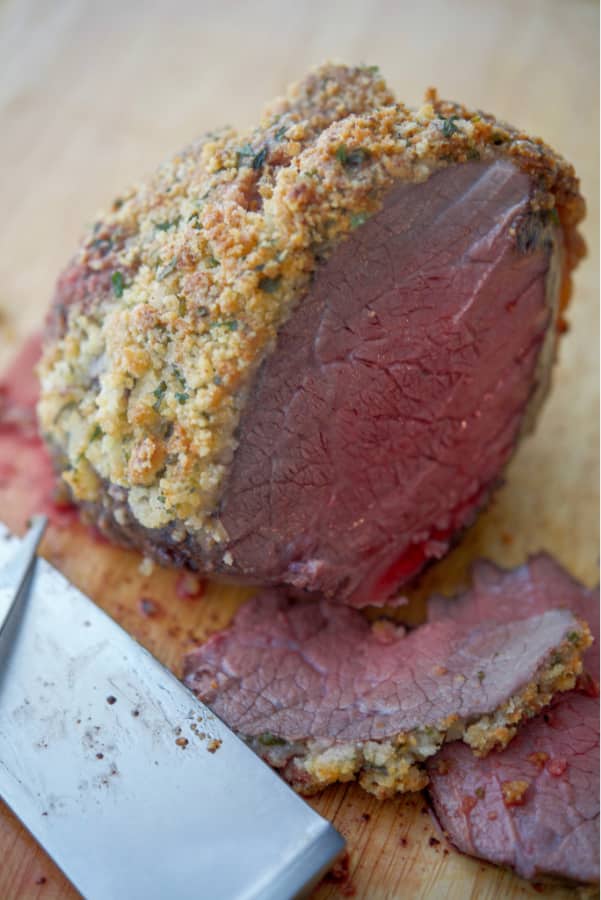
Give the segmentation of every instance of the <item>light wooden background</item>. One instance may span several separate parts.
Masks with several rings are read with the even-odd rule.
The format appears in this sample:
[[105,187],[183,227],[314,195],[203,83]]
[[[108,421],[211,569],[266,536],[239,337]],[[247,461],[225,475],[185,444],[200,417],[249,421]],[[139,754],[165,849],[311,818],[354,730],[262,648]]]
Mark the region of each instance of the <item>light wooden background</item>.
[[[473,557],[483,552],[510,564],[542,546],[557,554],[574,573],[592,584],[598,568],[598,201],[599,193],[598,4],[592,0],[421,0],[300,0],[296,3],[256,0],[252,3],[102,0],[0,0],[0,362],[5,363],[23,337],[39,327],[57,272],[70,254],[84,223],[126,185],[200,132],[226,122],[241,126],[253,124],[263,103],[311,66],[329,58],[378,64],[401,100],[416,104],[429,84],[438,86],[442,95],[486,109],[545,138],[576,164],[590,208],[585,230],[591,253],[577,274],[576,293],[570,313],[571,331],[563,343],[553,391],[534,438],[525,443],[510,469],[507,486],[458,550],[426,578],[426,585],[456,583]],[[349,839],[351,882],[360,898],[495,898],[540,896],[517,878],[428,843],[434,831],[417,798],[378,803],[354,787],[328,790],[315,804]],[[136,555],[94,545],[81,531],[76,540],[54,532],[46,543],[46,554],[165,662],[177,668],[186,629],[203,636],[227,618],[243,593],[211,586],[204,601],[183,610],[174,598],[172,572],[141,579]],[[66,881],[7,811],[0,806],[0,900],[67,900],[75,895]],[[138,608],[139,592],[151,593],[167,609],[163,618],[141,623]],[[330,884],[319,889],[319,900],[340,895],[341,887]],[[2,516],[16,525],[19,510],[4,507]],[[569,897],[568,891],[546,889],[544,897]]]

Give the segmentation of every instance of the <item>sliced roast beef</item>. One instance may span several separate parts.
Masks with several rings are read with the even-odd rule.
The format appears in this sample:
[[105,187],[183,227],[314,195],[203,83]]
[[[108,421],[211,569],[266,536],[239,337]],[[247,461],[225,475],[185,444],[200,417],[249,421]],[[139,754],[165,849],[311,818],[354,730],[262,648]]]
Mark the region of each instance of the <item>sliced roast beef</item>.
[[503,752],[495,752],[479,760],[458,743],[447,745],[427,766],[430,779],[429,792],[437,818],[452,842],[463,852],[515,869],[524,878],[555,876],[593,883],[599,879],[599,595],[577,583],[551,558],[541,554],[513,572],[505,572],[488,563],[476,564],[472,591],[454,602],[440,598],[431,605],[434,620],[467,624],[486,621],[509,622],[561,606],[588,620],[595,642],[584,657],[586,672],[579,680],[577,689],[557,697],[546,711],[524,725],[513,742]]
[[209,136],[163,166],[154,178],[123,196],[98,223],[59,282],[42,368],[40,418],[46,439],[74,497],[109,535],[167,563],[190,566],[222,577],[269,585],[284,584],[358,606],[382,603],[430,560],[439,558],[487,501],[523,433],[530,428],[548,386],[560,312],[583,245],[575,228],[585,212],[572,167],[546,146],[489,116],[431,97],[418,113],[394,104],[381,78],[370,69],[324,66],[268,111],[261,126],[242,138],[231,131]]
[[519,722],[540,710],[556,691],[570,688],[580,668],[580,656],[589,639],[587,629],[568,611],[548,611],[524,621],[472,626],[450,621],[427,624],[408,633],[388,620],[370,625],[360,612],[333,604],[291,599],[273,590],[254,598],[241,609],[232,626],[186,657],[185,682],[299,790],[309,794],[334,781],[358,778],[363,787],[381,797],[422,787],[427,779],[419,763],[436,752],[445,740],[462,739],[480,754],[511,739]]

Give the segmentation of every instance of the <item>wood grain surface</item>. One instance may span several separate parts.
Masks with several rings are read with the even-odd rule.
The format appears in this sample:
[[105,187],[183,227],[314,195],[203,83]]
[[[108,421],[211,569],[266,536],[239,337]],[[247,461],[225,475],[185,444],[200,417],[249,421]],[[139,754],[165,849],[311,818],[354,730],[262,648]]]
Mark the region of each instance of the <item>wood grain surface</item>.
[[[503,563],[520,563],[529,552],[545,547],[588,584],[598,579],[598,199],[599,193],[598,4],[591,0],[467,0],[411,2],[388,0],[300,0],[293,4],[264,0],[242,3],[58,0],[0,0],[0,362],[4,365],[26,335],[40,326],[57,273],[74,247],[83,226],[125,186],[203,130],[226,123],[242,127],[253,123],[263,103],[312,66],[328,58],[377,63],[400,99],[415,105],[431,83],[444,95],[490,111],[543,137],[576,164],[590,208],[585,230],[591,251],[577,274],[569,333],[563,342],[553,390],[534,437],[525,442],[508,473],[507,484],[458,549],[422,580],[417,596],[435,585],[450,590],[463,579],[470,560],[483,553]],[[420,795],[380,803],[352,785],[332,788],[311,802],[346,835],[350,852],[349,879],[323,883],[315,897],[404,898],[527,898],[541,894],[511,874],[458,855],[436,835]],[[94,541],[83,527],[50,530],[44,553],[165,663],[178,671],[183,651],[226,622],[248,591],[209,585],[201,600],[181,600],[175,590],[177,574],[157,569],[148,578],[139,574],[139,556]],[[76,895],[72,887],[8,811],[0,806],[0,900],[66,900]],[[0,514],[13,528],[21,527],[18,500],[5,488],[0,489]],[[140,598],[151,598],[158,607],[155,616],[143,616]],[[569,890],[545,887],[544,897],[569,898]]]

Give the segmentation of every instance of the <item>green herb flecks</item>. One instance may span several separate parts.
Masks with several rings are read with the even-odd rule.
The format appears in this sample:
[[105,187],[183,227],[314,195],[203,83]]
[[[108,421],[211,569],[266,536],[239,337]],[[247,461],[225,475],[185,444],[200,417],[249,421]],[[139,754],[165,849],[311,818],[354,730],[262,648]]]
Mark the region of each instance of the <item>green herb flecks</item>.
[[178,366],[173,365],[173,371],[176,378],[179,382],[181,386],[185,389],[187,388],[187,384],[186,380]]
[[347,153],[346,166],[355,168],[363,164],[370,156],[369,150],[359,147]]
[[252,160],[252,166],[253,170],[260,170],[263,166],[265,162],[267,155],[268,151],[265,145],[258,153],[256,153]]
[[479,682],[482,683],[485,678],[485,672],[481,670],[480,669],[477,673],[477,677]]
[[155,229],[159,231],[167,231],[172,228],[176,228],[181,222],[181,216],[177,216],[175,219],[155,224]]
[[442,132],[445,137],[450,138],[454,134],[458,132],[459,130],[455,124],[455,121],[459,119],[459,116],[455,115],[451,115],[450,117],[439,116],[438,118],[442,121]]
[[175,397],[180,404],[182,405],[186,403],[190,396],[187,392],[176,392]]
[[282,140],[287,131],[287,126],[282,126],[275,132],[274,136],[274,140],[278,142]]
[[240,147],[236,152],[236,166],[246,165],[250,166],[255,156],[255,151],[251,145],[248,143]]
[[549,215],[552,222],[556,225],[560,225],[560,219],[558,211],[556,207],[555,207],[549,211]]
[[279,289],[281,282],[281,277],[269,278],[271,277],[262,277],[259,282],[259,286],[260,290],[270,294],[275,293]]
[[215,268],[221,265],[220,264],[220,263],[218,259],[217,259],[212,255],[210,255],[207,260],[207,266],[210,268]]
[[111,281],[114,294],[118,299],[122,297],[124,289],[124,277],[121,271],[115,271],[111,277]]
[[349,150],[345,144],[338,145],[336,152],[336,157],[341,164],[346,167],[355,168],[359,166],[369,158],[369,151],[365,148],[360,147]]
[[173,272],[177,265],[178,261],[178,257],[174,256],[169,262],[162,266],[159,266],[156,273],[156,277],[157,281],[161,281]]
[[367,221],[368,217],[367,213],[357,213],[351,215],[350,220],[350,226],[352,230],[354,230],[362,225]]
[[568,633],[567,638],[569,642],[576,644],[580,642],[581,638],[581,636],[579,632],[571,631],[573,632]]
[[485,791],[483,787],[480,787],[476,788],[474,793],[478,799],[484,799],[485,795]]
[[95,249],[107,252],[112,248],[112,242],[111,238],[97,238],[92,241],[91,246]]
[[153,392],[153,394],[156,399],[153,407],[155,411],[159,411],[160,406],[164,395],[167,389],[167,384],[162,380],[157,387]]
[[90,437],[90,443],[100,438],[104,434],[103,430],[99,424],[96,424],[94,429]]
[[266,732],[258,737],[258,742],[264,746],[282,746],[286,744],[286,741],[280,737],[268,732]]
[[347,160],[348,154],[347,148],[345,144],[338,145],[336,152],[336,157],[341,164],[345,165]]

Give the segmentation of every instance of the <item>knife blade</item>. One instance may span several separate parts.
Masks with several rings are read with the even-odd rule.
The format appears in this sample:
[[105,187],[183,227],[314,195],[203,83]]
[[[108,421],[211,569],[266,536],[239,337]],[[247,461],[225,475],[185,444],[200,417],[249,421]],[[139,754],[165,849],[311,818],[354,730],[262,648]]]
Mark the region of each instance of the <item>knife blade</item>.
[[13,552],[8,561],[0,569],[0,640],[4,632],[11,614],[16,612],[20,603],[26,598],[30,578],[36,563],[36,552],[47,525],[47,519],[43,516],[35,516],[32,521],[29,530],[16,551]]
[[6,585],[17,586],[27,555],[35,551],[40,525],[20,542],[0,523],[0,616],[4,607],[5,626],[0,634],[0,795],[83,895],[90,900],[157,900],[207,897],[213,900],[277,900],[306,895],[344,848],[344,840],[329,823],[317,814],[147,651],[41,557],[29,571],[28,594],[7,616]]

